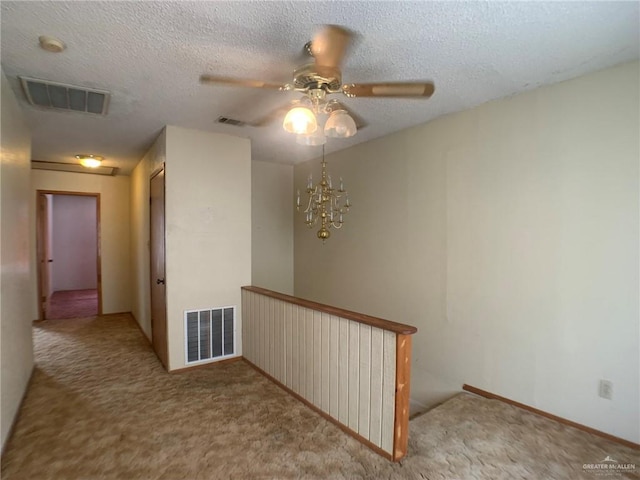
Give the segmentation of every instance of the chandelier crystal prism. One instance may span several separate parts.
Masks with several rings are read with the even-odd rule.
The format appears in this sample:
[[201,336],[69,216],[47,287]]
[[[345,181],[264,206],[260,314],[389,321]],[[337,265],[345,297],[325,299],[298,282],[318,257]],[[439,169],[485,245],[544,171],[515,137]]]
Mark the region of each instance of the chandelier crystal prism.
[[[340,229],[343,225],[344,221],[344,215],[349,212],[351,205],[348,193],[345,189],[342,178],[340,178],[338,189],[334,188],[331,177],[327,172],[326,166],[324,145],[323,144],[321,170],[321,178],[319,183],[314,185],[312,175],[308,177],[306,190],[308,198],[304,212],[306,225],[310,228],[320,224],[320,228],[316,234],[324,243],[330,236],[330,228]],[[296,200],[296,209],[299,213],[302,207],[301,203],[300,190],[298,190]]]

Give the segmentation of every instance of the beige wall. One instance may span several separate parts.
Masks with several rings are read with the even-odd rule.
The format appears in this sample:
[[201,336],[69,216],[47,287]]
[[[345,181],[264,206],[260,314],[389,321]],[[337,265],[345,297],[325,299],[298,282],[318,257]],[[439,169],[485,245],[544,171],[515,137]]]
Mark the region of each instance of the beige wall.
[[185,367],[184,334],[184,311],[234,305],[238,307],[236,319],[238,354],[241,354],[241,286],[251,283],[251,156],[249,140],[227,135],[166,126],[166,271],[167,317],[169,344],[169,369]]
[[[298,217],[295,223],[295,295],[415,325],[419,330],[413,341],[412,398],[416,406],[424,408],[455,394],[464,382],[632,441],[640,441],[638,228],[639,222],[639,76],[636,62],[484,105],[328,156],[330,174],[344,177],[354,204],[343,229],[334,233],[324,246]],[[295,167],[295,186],[304,186],[310,168],[317,176],[318,161]],[[613,381],[613,400],[597,396],[599,379]]]
[[[129,228],[130,176],[109,176],[41,170],[32,170],[30,199],[33,225],[35,226],[35,208],[36,190],[100,193],[100,217],[101,229],[100,234],[103,313],[130,312],[131,306]],[[33,293],[32,312],[33,318],[38,318],[37,294]],[[31,246],[32,266],[36,264],[35,240]],[[36,291],[36,280],[34,275],[32,286],[34,292]]]
[[29,255],[29,242],[33,234],[29,220],[29,185],[31,142],[30,133],[3,71],[1,77],[0,219],[2,226],[0,234],[0,321],[1,368],[0,397],[1,408],[0,415],[1,444],[3,448],[24,393],[33,368],[33,352],[31,326],[32,316],[32,272]]
[[149,339],[152,339],[150,304],[150,210],[149,200],[150,178],[163,164],[165,160],[165,147],[166,141],[164,129],[147,153],[138,164],[131,175],[131,255],[131,295],[132,313]]
[[292,295],[293,291],[293,214],[294,210],[293,189],[293,167],[289,165],[253,161],[251,165],[252,173],[251,193],[252,197],[252,281],[253,285]]

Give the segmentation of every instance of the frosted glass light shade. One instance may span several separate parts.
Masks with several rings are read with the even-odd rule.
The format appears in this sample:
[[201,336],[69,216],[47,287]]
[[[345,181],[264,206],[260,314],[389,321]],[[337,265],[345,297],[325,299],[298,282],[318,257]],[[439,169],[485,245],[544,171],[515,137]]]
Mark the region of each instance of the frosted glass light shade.
[[91,158],[89,159],[84,159],[80,161],[81,165],[88,168],[96,168],[100,166],[101,165],[101,161],[96,159]]
[[102,161],[104,157],[95,155],[78,154],[74,156],[79,160],[81,165],[88,168],[96,168],[100,166]]
[[327,120],[324,128],[324,132],[326,136],[337,138],[347,138],[353,136],[358,131],[354,119],[344,110],[337,110],[332,112]]
[[283,122],[283,127],[288,133],[302,134],[307,135],[313,133],[317,130],[317,122],[314,114],[309,108],[303,107],[293,107],[287,114]]

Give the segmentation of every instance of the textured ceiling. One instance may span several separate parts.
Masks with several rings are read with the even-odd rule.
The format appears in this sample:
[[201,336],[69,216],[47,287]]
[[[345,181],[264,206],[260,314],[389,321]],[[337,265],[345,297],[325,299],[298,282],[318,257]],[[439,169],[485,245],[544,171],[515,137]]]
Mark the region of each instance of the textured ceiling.
[[[351,139],[330,139],[326,147],[328,153],[491,100],[639,58],[639,2],[344,2],[322,1],[190,2],[24,2],[1,1],[1,63],[17,94],[33,132],[33,159],[70,162],[74,153],[94,153],[107,157],[105,165],[119,167],[121,173],[128,174],[166,124],[243,136],[251,139],[253,160],[295,163],[318,156],[318,147],[299,146],[276,122],[266,127],[234,127],[214,123],[219,115],[251,122],[301,94],[198,84],[200,73],[288,82],[294,67],[302,63],[301,48],[321,24],[341,24],[357,34],[343,68],[343,82],[433,80],[437,91],[430,100],[339,98],[369,124]],[[106,117],[42,110],[27,104],[16,77],[21,75],[111,91],[109,113]],[[68,45],[63,54],[48,53],[37,46],[40,34],[58,37]]]

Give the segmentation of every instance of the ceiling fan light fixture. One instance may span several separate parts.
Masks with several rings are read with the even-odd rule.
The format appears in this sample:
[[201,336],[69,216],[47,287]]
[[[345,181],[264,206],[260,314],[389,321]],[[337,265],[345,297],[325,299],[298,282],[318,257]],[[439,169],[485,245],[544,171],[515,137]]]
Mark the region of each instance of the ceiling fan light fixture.
[[324,134],[329,137],[338,138],[347,138],[356,134],[357,128],[354,119],[344,110],[338,110],[331,112],[331,113],[324,127]]
[[74,157],[79,160],[81,165],[88,168],[96,168],[100,166],[104,157],[96,155],[90,154],[78,154]]
[[306,135],[314,133],[317,129],[317,120],[310,108],[297,106],[288,111],[283,122],[283,127],[287,132],[292,133]]

